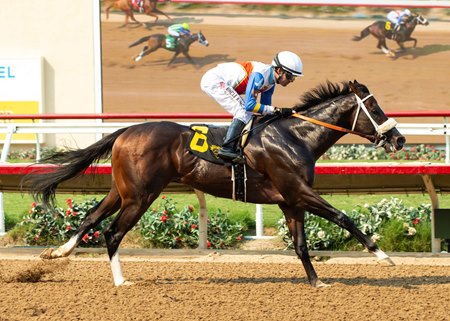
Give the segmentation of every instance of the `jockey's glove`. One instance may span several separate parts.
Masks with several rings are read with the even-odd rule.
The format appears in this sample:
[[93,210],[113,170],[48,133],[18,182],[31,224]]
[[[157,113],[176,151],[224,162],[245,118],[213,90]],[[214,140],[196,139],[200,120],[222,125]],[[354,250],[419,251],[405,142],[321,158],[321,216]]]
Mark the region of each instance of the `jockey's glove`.
[[291,108],[285,108],[275,107],[274,110],[274,114],[279,115],[283,118],[291,116],[293,112],[293,109]]

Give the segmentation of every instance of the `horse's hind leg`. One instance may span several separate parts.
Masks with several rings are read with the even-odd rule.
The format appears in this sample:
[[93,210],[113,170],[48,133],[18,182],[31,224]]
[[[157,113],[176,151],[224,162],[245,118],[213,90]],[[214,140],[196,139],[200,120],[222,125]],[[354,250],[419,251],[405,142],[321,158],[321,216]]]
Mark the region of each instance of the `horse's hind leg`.
[[121,201],[114,184],[113,187],[109,193],[98,205],[91,209],[90,209],[82,223],[79,227],[75,235],[74,235],[63,245],[56,249],[50,248],[41,253],[41,258],[48,259],[55,259],[69,256],[80,242],[85,234],[91,229],[98,225],[100,222],[113,214],[120,208]]
[[121,268],[118,250],[120,243],[125,235],[139,220],[153,201],[157,198],[161,191],[154,193],[153,192],[151,197],[147,197],[141,194],[138,198],[123,200],[122,207],[114,220],[105,232],[105,236],[107,247],[109,257],[115,286],[128,285],[133,284],[124,279]]
[[157,50],[159,48],[156,48],[145,46],[139,55],[131,57],[136,62],[140,61],[143,57]]
[[388,48],[386,44],[386,40],[384,39],[379,39],[379,41],[377,47],[378,48],[384,53],[389,56],[395,56],[395,53],[394,53]]
[[153,11],[155,13],[160,14],[166,17],[167,19],[172,20],[174,20],[166,14],[160,10],[156,8],[154,8]]
[[327,287],[328,285],[320,281],[310,259],[306,241],[306,236],[304,228],[304,215],[305,211],[301,209],[291,208],[284,206],[280,205],[280,209],[281,208],[286,218],[286,222],[293,240],[294,244],[294,248],[296,253],[298,257],[301,261],[306,272],[309,282],[312,287]]

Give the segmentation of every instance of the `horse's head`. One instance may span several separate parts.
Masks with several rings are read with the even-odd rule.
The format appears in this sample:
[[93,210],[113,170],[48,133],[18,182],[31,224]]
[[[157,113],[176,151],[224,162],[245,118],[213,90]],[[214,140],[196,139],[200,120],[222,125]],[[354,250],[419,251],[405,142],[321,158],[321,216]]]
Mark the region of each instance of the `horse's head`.
[[197,34],[197,39],[199,43],[205,46],[209,46],[209,42],[208,41],[201,31],[200,30]]
[[418,15],[413,18],[417,21],[418,24],[427,26],[429,25],[429,21],[424,17],[422,15]]
[[379,105],[375,98],[369,91],[366,86],[359,83],[355,80],[354,82],[349,81],[349,87],[355,95],[355,99],[357,102],[357,107],[353,114],[352,130],[363,135],[377,145],[377,147],[384,147],[386,152],[393,152],[401,150],[406,141],[404,136],[395,128],[396,124],[395,120],[391,118],[388,118]]

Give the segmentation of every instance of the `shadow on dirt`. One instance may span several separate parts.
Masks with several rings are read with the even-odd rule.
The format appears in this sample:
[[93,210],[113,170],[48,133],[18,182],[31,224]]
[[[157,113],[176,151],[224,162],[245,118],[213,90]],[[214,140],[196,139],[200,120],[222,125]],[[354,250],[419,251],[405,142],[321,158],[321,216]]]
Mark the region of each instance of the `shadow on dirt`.
[[426,56],[433,54],[439,53],[441,52],[450,51],[450,45],[432,44],[434,45],[427,45],[423,47],[409,48],[403,51],[396,51],[396,56],[392,58],[395,60],[401,58],[415,59],[419,57]]

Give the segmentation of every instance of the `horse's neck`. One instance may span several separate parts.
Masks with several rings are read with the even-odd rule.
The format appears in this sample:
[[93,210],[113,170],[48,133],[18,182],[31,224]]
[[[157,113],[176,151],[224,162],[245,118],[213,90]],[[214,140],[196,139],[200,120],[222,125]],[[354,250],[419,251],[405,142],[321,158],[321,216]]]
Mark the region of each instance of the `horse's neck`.
[[415,18],[407,24],[407,28],[406,29],[408,34],[411,34],[414,30],[417,24],[417,18]]
[[186,40],[186,45],[189,46],[194,42],[198,40],[198,35],[196,34],[194,35],[193,35]]
[[[311,110],[310,114],[307,111],[304,115],[329,124],[350,129],[351,123],[350,115],[354,109],[355,102],[353,93],[351,94],[322,105],[317,111]],[[312,124],[304,123],[307,128],[313,128],[313,130],[308,132],[301,129],[305,126],[295,126],[291,128],[298,128],[294,134],[301,141],[307,140],[308,147],[313,151],[316,160],[319,158],[342,137],[347,133],[330,129],[324,126]],[[294,121],[298,121],[296,118]]]

